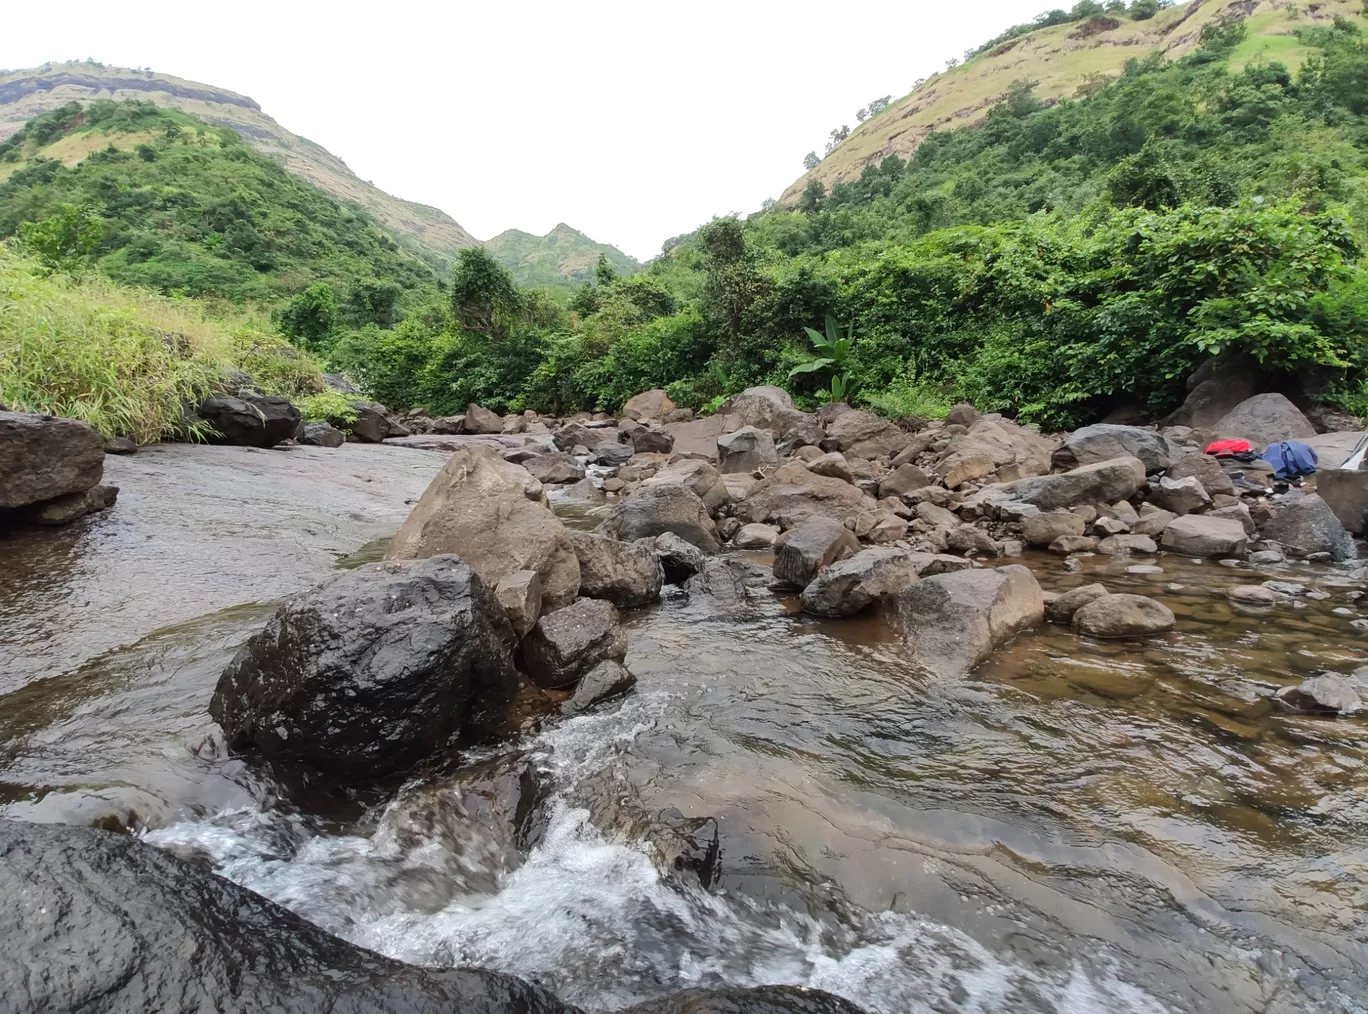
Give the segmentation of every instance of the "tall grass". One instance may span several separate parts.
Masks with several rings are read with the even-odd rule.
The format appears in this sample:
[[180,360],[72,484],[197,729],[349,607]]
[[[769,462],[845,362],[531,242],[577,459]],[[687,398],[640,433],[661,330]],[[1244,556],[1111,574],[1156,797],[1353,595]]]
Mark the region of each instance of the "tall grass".
[[45,274],[36,261],[0,244],[0,399],[8,408],[83,419],[108,436],[127,436],[141,443],[176,435],[195,435],[187,414],[240,368],[265,389],[290,396],[321,389],[318,362],[279,339],[248,327],[213,319],[195,301],[166,298],[96,277],[72,278]]

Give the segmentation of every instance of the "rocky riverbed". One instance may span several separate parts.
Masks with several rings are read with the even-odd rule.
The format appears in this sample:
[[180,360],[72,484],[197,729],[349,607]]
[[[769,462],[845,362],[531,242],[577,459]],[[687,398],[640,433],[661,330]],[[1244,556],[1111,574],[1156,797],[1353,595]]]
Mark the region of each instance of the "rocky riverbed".
[[[1368,661],[1357,563],[1332,561],[1341,536],[1318,526],[1303,551],[1253,548],[1291,503],[1254,493],[1204,502],[1168,461],[1141,460],[1159,444],[1067,443],[1076,460],[1051,462],[1056,447],[994,421],[918,436],[751,403],[754,437],[741,424],[580,421],[547,434],[482,440],[547,475],[553,512],[570,528],[487,582],[515,593],[531,571],[552,590],[573,559],[581,601],[619,610],[631,690],[584,709],[567,706],[591,679],[563,645],[618,663],[618,636],[580,640],[546,628],[526,685],[496,739],[454,739],[439,763],[418,765],[407,781],[343,795],[253,753],[234,753],[207,709],[229,661],[286,599],[345,565],[379,557],[448,455],[409,447],[153,448],[105,466],[119,505],[62,530],[13,533],[0,542],[6,639],[0,650],[0,816],[117,828],[266,896],[332,933],[413,965],[474,966],[519,976],[588,1011],[608,1011],[692,989],[730,990],[778,982],[829,990],[876,1014],[930,1011],[1359,1011],[1368,1003],[1364,802],[1368,736],[1361,718],[1300,714],[1274,696],[1324,672],[1351,675]],[[390,553],[449,552],[448,541],[509,519],[418,511]],[[1233,540],[1199,557],[1190,542],[1163,553],[1163,533],[1177,517],[1208,518],[1230,506],[1253,512]],[[815,995],[761,998],[732,996],[659,1010],[817,1010]],[[1099,638],[1057,611],[1074,598],[1080,613],[1159,623],[1136,638]],[[348,958],[336,973],[365,991],[409,973]],[[702,470],[678,449],[711,441],[716,462]],[[528,601],[499,595],[511,625]],[[1080,450],[1106,467],[1074,475]],[[575,535],[600,524],[620,542]],[[982,438],[991,426],[1008,434],[1006,449]],[[498,567],[471,548],[471,568]],[[1128,612],[1133,597],[1164,611]],[[650,539],[646,566],[631,540]],[[517,479],[530,506],[542,493]]]

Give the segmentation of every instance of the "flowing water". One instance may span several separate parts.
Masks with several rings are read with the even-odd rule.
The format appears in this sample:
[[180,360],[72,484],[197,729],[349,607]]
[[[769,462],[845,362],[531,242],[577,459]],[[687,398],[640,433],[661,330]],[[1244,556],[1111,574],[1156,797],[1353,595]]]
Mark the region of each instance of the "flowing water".
[[[1321,720],[1273,712],[1267,690],[1328,668],[1342,672],[1368,661],[1344,569],[1304,566],[1236,570],[1161,557],[1162,574],[1128,574],[1127,560],[1091,559],[1077,575],[1044,556],[1028,561],[1048,589],[1095,581],[1159,596],[1179,614],[1179,632],[1141,643],[1093,643],[1056,628],[1020,638],[968,679],[931,679],[911,669],[879,620],[815,621],[766,591],[741,608],[675,596],[629,617],[634,693],[583,717],[530,719],[517,745],[530,751],[550,788],[547,823],[536,847],[519,865],[472,847],[455,861],[442,841],[387,835],[384,801],[363,817],[301,814],[268,775],[226,755],[205,709],[219,670],[270,609],[267,603],[216,611],[0,693],[0,813],[19,818],[132,827],[158,845],[207,858],[219,871],[353,941],[414,963],[487,965],[538,980],[593,1012],[694,984],[806,983],[842,994],[876,1012],[1352,1012],[1368,1010],[1368,728],[1361,719]],[[639,832],[643,816],[670,809],[718,821],[722,878],[712,890],[660,872]],[[1302,581],[1311,591],[1262,614],[1231,608],[1223,589],[1268,578]],[[13,590],[0,593],[9,655],[36,659],[31,626],[10,624],[19,611]],[[15,574],[49,543],[0,541],[0,564]],[[593,523],[592,505],[560,503],[577,524]],[[98,548],[75,546],[70,556],[98,572]],[[79,638],[79,602],[69,609],[71,637]]]

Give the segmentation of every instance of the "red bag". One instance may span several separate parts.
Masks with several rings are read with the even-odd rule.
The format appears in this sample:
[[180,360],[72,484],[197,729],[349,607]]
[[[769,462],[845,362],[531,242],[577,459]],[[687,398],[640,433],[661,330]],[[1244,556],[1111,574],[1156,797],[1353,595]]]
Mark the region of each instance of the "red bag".
[[1232,456],[1242,454],[1250,454],[1253,450],[1251,443],[1247,440],[1238,439],[1216,441],[1205,447],[1205,453],[1217,456]]

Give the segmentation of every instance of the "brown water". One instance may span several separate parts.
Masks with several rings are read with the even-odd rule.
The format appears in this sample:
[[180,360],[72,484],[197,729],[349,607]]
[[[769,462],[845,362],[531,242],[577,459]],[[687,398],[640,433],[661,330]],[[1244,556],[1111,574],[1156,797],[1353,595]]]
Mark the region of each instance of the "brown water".
[[[227,875],[364,944],[415,962],[488,964],[540,980],[592,1010],[695,983],[803,982],[835,990],[882,1014],[912,1012],[1365,1011],[1368,999],[1368,724],[1279,715],[1258,695],[1310,673],[1368,663],[1368,640],[1332,609],[1346,605],[1345,570],[1305,566],[1237,570],[1161,557],[1162,575],[1127,575],[1126,562],[1094,557],[1075,575],[1046,556],[1029,560],[1047,589],[1094,581],[1159,596],[1180,616],[1177,633],[1139,643],[1088,642],[1055,627],[1021,638],[967,680],[930,679],[912,670],[879,620],[816,622],[765,592],[742,609],[675,597],[632,616],[629,662],[641,682],[622,704],[525,734],[555,788],[548,837],[522,866],[459,893],[418,890],[445,869],[433,843],[397,845],[364,825],[326,826],[283,803],[269,778],[224,755],[205,708],[221,665],[267,613],[265,605],[218,609],[62,669],[62,659],[83,653],[80,594],[45,606],[48,628],[13,623],[27,590],[4,590],[4,650],[27,666],[0,697],[0,813],[29,819],[135,825],[158,844],[194,847]],[[664,880],[632,832],[642,815],[668,808],[719,820],[724,876],[713,894]],[[47,571],[69,590],[115,566],[95,536],[0,542],[0,573]],[[1304,582],[1328,599],[1298,598],[1262,614],[1232,609],[1223,589],[1272,577]],[[588,507],[560,506],[590,522]],[[359,531],[348,554],[371,538]]]

